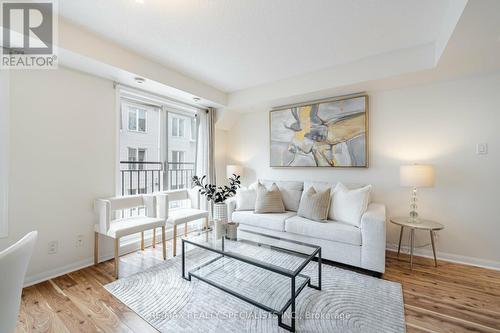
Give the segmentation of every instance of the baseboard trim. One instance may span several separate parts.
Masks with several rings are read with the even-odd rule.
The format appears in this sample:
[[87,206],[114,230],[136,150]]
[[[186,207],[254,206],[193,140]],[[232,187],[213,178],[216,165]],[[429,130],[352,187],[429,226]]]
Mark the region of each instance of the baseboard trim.
[[[42,282],[55,278],[59,276],[73,272],[90,266],[94,265],[94,261],[93,257],[89,257],[89,258],[78,261],[74,263],[57,268],[37,274],[27,277],[24,282],[24,287],[26,287]],[[134,252],[140,249],[140,242],[133,242],[135,243],[130,243],[125,246],[120,248],[120,256],[128,253]],[[105,261],[114,258],[114,254],[105,254],[99,256],[99,262]]]
[[[88,267],[94,264],[93,256],[90,257],[67,265],[66,265],[26,277],[24,283],[24,287],[27,287],[66,274]],[[130,240],[132,241],[123,242],[120,247],[120,256],[140,250],[140,240]],[[99,262],[109,260],[114,258],[114,253],[100,253],[99,258]],[[173,231],[170,229],[166,231],[166,236],[167,242],[172,240],[173,236]],[[152,237],[145,236],[145,246],[148,247],[152,245]],[[156,242],[161,243],[161,237],[158,227],[157,231]],[[191,232],[197,230],[196,228],[188,230]],[[178,237],[184,233],[181,232]]]
[[[485,268],[495,270],[500,270],[500,262],[472,257],[454,254],[438,251],[437,256],[438,260],[442,260],[457,263]],[[414,253],[415,255],[424,257],[429,258],[433,258],[433,254],[431,249],[423,248],[415,248]],[[387,244],[386,249],[392,252],[397,252],[398,246],[397,244]],[[401,246],[401,251],[405,253],[409,253],[409,246]]]
[[[24,283],[24,287],[27,287],[66,274],[94,265],[93,256],[85,259],[60,267],[29,276],[26,277]],[[438,260],[442,260],[457,263],[491,269],[500,271],[500,262],[465,256],[447,253],[439,251],[438,253]],[[122,244],[120,248],[120,255],[123,255],[140,250],[140,241],[133,241]],[[417,248],[413,251],[415,255],[429,258],[433,258],[432,250],[424,248]],[[114,258],[114,253],[102,253],[99,257],[99,261],[105,261]],[[397,244],[387,244],[386,248],[388,251],[397,252]],[[152,237],[146,237],[145,242],[146,246],[150,246],[152,242]],[[406,253],[410,252],[408,246],[402,246],[401,248],[402,252]],[[171,235],[167,233],[167,240],[171,240]],[[157,236],[156,239],[158,242],[161,238]]]

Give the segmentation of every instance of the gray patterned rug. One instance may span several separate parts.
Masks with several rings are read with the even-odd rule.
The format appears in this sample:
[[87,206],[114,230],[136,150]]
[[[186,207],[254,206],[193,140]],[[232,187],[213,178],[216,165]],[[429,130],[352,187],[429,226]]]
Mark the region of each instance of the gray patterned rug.
[[[277,325],[277,317],[205,283],[193,277],[191,283],[181,278],[181,255],[157,265],[143,272],[113,282],[105,286],[107,290],[161,332],[288,332]],[[401,285],[397,283],[383,280],[324,264],[322,268],[322,291],[307,287],[298,295],[296,303],[296,332],[405,332],[404,311]],[[206,276],[237,289],[241,293],[254,297],[262,303],[279,308],[289,297],[290,283],[283,280],[274,273],[266,273],[246,264],[235,267],[234,263],[230,263],[220,260],[218,265],[213,265],[202,273]],[[199,249],[193,249],[186,255],[187,269],[213,258],[213,254]],[[305,269],[303,273],[311,277],[312,283],[317,284],[317,263],[312,262]],[[283,321],[289,324],[289,314],[285,314]]]

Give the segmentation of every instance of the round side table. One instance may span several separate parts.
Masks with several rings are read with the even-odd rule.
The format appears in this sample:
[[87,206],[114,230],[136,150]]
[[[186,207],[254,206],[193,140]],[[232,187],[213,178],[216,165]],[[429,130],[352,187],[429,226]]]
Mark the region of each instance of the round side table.
[[398,249],[398,258],[400,253],[402,237],[404,228],[410,228],[410,268],[413,269],[413,257],[415,234],[414,236],[415,230],[428,230],[430,233],[432,248],[434,257],[435,267],[437,267],[437,262],[435,246],[434,241],[434,231],[445,229],[443,225],[437,222],[429,220],[421,219],[415,220],[410,217],[395,217],[390,219],[391,222],[395,224],[400,226],[400,233]]

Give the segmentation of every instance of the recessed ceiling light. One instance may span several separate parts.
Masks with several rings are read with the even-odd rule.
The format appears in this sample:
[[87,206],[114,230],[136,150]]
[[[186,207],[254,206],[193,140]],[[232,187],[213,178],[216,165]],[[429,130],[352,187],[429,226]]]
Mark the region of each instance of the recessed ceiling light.
[[201,99],[199,97],[195,97],[192,99],[196,102],[199,102]]
[[133,79],[137,82],[135,83],[142,84],[145,82],[145,79],[141,77],[136,77]]
[[144,3],[144,0],[135,0],[137,3],[142,4]]

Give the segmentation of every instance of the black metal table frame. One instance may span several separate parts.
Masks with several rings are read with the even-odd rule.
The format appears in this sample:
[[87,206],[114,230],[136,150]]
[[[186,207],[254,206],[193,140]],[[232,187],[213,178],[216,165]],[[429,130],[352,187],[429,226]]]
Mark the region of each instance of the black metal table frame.
[[[270,264],[235,253],[229,252],[224,252],[224,237],[222,237],[222,249],[218,250],[186,239],[182,239],[182,277],[186,280],[191,281],[192,276],[206,283],[232,295],[270,313],[277,315],[278,319],[278,326],[295,333],[295,305],[296,298],[305,287],[306,285],[314,289],[321,290],[321,276],[322,266],[321,247],[293,240],[285,239],[255,232],[249,231],[244,232],[273,239],[281,240],[287,242],[305,246],[315,248],[312,254],[308,254],[280,247],[249,240],[243,240],[258,246],[264,245],[269,246],[273,249],[280,251],[298,254],[302,256],[308,256],[302,264],[294,271]],[[278,310],[269,307],[224,286],[196,274],[197,270],[225,257],[229,257],[264,269],[291,278],[291,296],[282,309]],[[185,275],[185,244],[189,244],[221,255],[195,268],[188,272],[188,276]],[[299,273],[317,256],[318,260],[318,285],[312,285],[310,277]],[[285,312],[291,306],[290,325],[285,324],[282,320]],[[296,279],[297,275],[305,279],[296,290]]]

